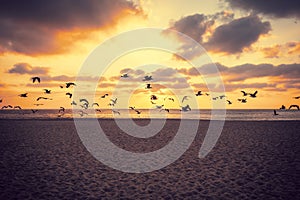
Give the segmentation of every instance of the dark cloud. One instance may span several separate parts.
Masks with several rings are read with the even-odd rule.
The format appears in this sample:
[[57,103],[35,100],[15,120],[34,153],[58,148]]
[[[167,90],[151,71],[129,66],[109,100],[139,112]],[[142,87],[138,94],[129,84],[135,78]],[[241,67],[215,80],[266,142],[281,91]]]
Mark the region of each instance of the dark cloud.
[[239,8],[244,10],[249,11],[260,13],[273,16],[276,17],[282,18],[283,17],[300,17],[300,4],[298,0],[288,0],[290,1],[278,0],[267,1],[261,0],[226,0],[231,6],[235,8]]
[[0,52],[10,51],[27,54],[51,53],[64,50],[66,48],[61,43],[57,42],[56,33],[63,31],[69,31],[81,29],[100,28],[114,24],[115,24],[118,19],[126,14],[141,12],[139,8],[131,2],[123,0],[116,0],[112,1],[108,0],[55,0],[49,1],[31,0],[21,3],[17,0],[5,0],[1,2],[0,13]]
[[243,52],[244,49],[249,47],[258,40],[260,36],[266,34],[271,30],[271,26],[269,22],[262,22],[258,16],[254,15],[251,15],[243,18],[236,19],[227,24],[222,25],[216,28],[212,36],[206,44],[203,44],[208,50],[216,52],[223,52],[231,54],[239,53]]
[[48,68],[44,67],[32,67],[30,64],[26,63],[16,63],[12,68],[8,70],[8,73],[15,74],[23,74],[38,75],[47,74],[49,70]]

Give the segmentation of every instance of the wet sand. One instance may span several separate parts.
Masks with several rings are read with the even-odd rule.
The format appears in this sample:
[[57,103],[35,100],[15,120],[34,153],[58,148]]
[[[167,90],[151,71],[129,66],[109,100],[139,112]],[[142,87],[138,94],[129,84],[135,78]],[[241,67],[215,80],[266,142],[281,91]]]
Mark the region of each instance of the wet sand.
[[[153,172],[137,174],[120,172],[105,165],[98,161],[86,150],[77,134],[73,120],[0,120],[0,186],[1,190],[0,199],[140,199],[295,199],[300,198],[300,121],[279,121],[275,122],[251,121],[244,122],[232,121],[227,121],[215,148],[203,159],[198,159],[198,153],[209,123],[208,121],[201,121],[197,136],[189,149],[177,161],[162,169]],[[173,138],[179,124],[179,120],[169,120],[162,131],[150,139],[140,139],[129,136],[119,130],[114,121],[105,119],[100,122],[109,139],[120,147],[129,151],[138,152],[150,152],[164,146]],[[137,120],[137,124],[148,124],[147,120]]]

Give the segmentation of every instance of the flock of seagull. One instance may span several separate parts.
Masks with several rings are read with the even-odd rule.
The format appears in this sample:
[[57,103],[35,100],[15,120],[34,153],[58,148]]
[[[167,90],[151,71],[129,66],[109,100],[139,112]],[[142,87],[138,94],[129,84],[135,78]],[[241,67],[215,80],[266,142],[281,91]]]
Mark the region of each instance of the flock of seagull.
[[[96,113],[102,111],[98,108],[99,104],[97,102],[91,103],[85,98],[81,98],[78,103],[72,99],[71,106],[80,106],[81,110],[77,113],[82,117],[89,114],[85,111],[90,108],[95,108]],[[153,94],[150,97],[150,103],[155,106],[155,108],[161,111],[170,112],[170,109],[166,108],[164,104],[158,104],[157,101],[159,97]],[[238,102],[243,103],[247,103],[247,97],[253,98],[257,98],[258,90],[253,93],[241,91],[242,97],[237,99]],[[184,102],[189,100],[192,96],[183,96],[181,100],[181,105],[179,105],[181,112],[187,112],[192,110],[189,104],[185,104],[185,106],[181,106],[185,103]],[[142,81],[146,82],[145,89],[148,90],[152,89],[151,83],[149,82],[153,80],[152,75],[147,75],[143,77]],[[112,108],[117,104],[118,98],[110,98],[109,105],[112,109],[111,108],[112,113],[120,115],[121,113],[117,110]],[[210,99],[215,100],[226,100],[227,104],[230,105],[234,103],[230,100],[226,98],[228,97],[224,95],[215,96]],[[67,82],[64,86],[60,84],[60,88],[68,88],[76,86],[75,82]],[[19,106],[5,105],[0,109],[17,109],[21,110],[22,108]],[[58,111],[58,118],[64,115],[66,110],[64,107],[60,107]],[[198,91],[195,94],[196,97],[205,96],[210,96],[210,94],[206,92],[204,94],[202,91]],[[41,78],[39,77],[31,77],[32,83],[41,83]],[[130,106],[129,109],[135,111],[136,114],[141,115],[142,111],[137,109],[133,106]],[[41,96],[36,99],[37,102],[41,100],[54,100],[48,97]],[[174,97],[166,97],[162,100],[166,101],[175,102]],[[27,98],[29,93],[23,93],[18,95],[21,98]],[[64,94],[71,100],[74,94],[67,92]],[[50,89],[43,89],[44,93],[48,95],[52,94]],[[106,98],[110,95],[107,93],[100,96],[100,100]],[[119,76],[122,78],[129,78],[130,76],[126,73]],[[291,105],[288,109],[295,108],[299,110],[299,105]],[[38,106],[43,105],[43,103],[36,103],[32,105]],[[283,104],[279,110],[285,110],[286,108]],[[31,109],[32,113],[38,112],[38,109]],[[293,99],[300,99],[300,96],[297,96]],[[278,115],[275,109],[274,111],[274,115]],[[2,103],[4,99],[0,99],[0,103]]]

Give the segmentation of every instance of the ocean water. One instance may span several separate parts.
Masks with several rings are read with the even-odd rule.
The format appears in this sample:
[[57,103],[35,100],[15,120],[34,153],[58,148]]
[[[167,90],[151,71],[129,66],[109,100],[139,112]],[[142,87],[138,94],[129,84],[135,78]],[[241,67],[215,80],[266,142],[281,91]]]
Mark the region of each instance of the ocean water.
[[83,110],[84,113],[81,117],[80,110],[75,110],[67,109],[63,114],[58,112],[58,110],[54,109],[41,109],[34,113],[30,110],[0,110],[0,119],[61,119],[84,118],[108,118],[106,119],[115,118],[128,118],[165,119],[165,118],[172,119],[192,119],[209,120],[213,119],[217,120],[224,119],[227,121],[265,121],[288,120],[300,120],[300,111],[296,110],[277,110],[278,115],[273,115],[273,110],[260,110],[237,110],[229,109],[231,110],[226,110],[226,114],[224,115],[224,110],[216,110],[212,116],[211,110],[204,109],[198,110],[194,110],[187,112],[182,112],[179,110],[170,110],[169,113],[165,111],[156,109],[144,110],[142,109],[140,114],[138,114],[133,110],[122,109],[114,110],[121,114],[114,113],[109,109],[105,109],[101,110],[101,112],[93,110]]

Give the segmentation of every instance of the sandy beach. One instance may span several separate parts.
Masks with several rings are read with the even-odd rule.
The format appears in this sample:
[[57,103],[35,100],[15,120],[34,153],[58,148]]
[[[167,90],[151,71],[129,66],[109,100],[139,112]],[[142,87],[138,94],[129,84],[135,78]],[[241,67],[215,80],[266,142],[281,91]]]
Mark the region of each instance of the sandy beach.
[[[243,122],[235,121],[227,121],[217,144],[213,150],[203,159],[198,159],[198,153],[209,123],[208,121],[201,121],[197,135],[191,146],[180,159],[163,169],[148,173],[137,174],[121,172],[110,168],[95,159],[85,148],[76,132],[73,120],[0,120],[0,177],[1,199],[296,199],[300,197],[300,137],[299,133],[300,125],[299,121],[278,121],[274,122],[254,121]],[[113,120],[106,119],[99,121],[106,131],[109,139],[123,149],[136,152],[149,152],[160,148],[167,144],[173,137],[179,124],[179,120],[168,120],[163,130],[152,138],[148,139],[134,138],[121,132]],[[147,120],[136,120],[138,124],[148,124]]]

